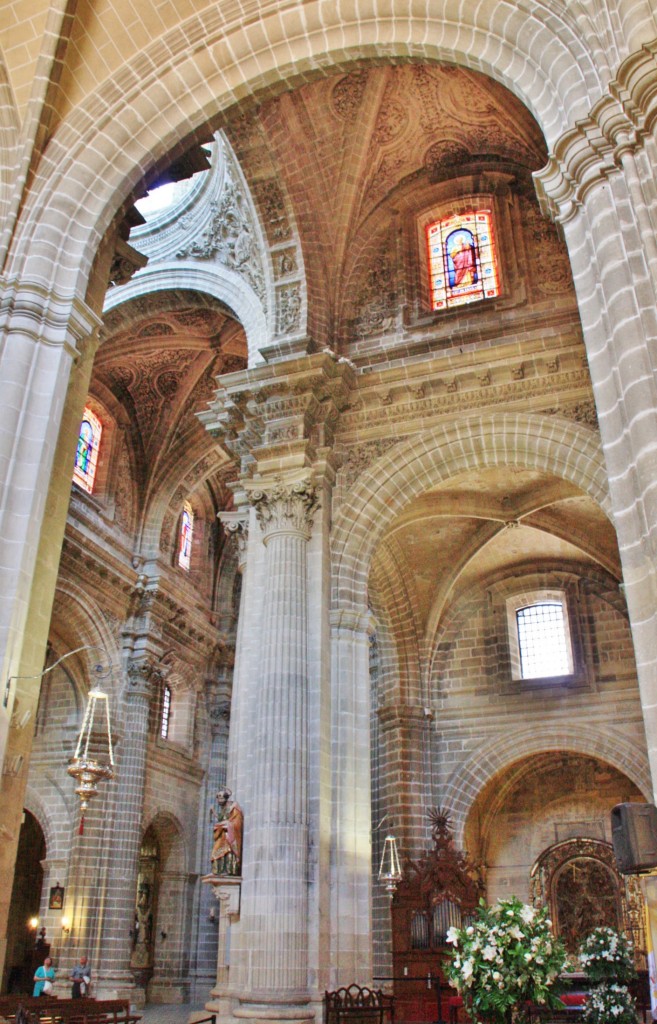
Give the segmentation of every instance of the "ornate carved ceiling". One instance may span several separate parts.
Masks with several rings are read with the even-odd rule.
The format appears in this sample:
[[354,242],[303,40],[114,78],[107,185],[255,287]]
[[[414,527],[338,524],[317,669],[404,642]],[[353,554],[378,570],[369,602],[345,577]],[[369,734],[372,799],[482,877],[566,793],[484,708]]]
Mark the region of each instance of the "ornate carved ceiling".
[[263,223],[278,231],[276,243],[287,220],[277,180],[283,180],[300,234],[306,268],[311,309],[311,329],[319,334],[340,315],[341,293],[346,288],[354,255],[384,232],[409,186],[420,196],[437,180],[490,166],[507,166],[525,176],[545,165],[547,154],[540,130],[527,110],[506,89],[484,76],[462,68],[409,64],[401,66],[371,66],[343,75],[315,81],[264,103],[254,114],[234,119],[225,129],[259,208]]
[[143,488],[164,472],[174,457],[179,457],[181,478],[199,454],[213,447],[209,438],[194,414],[206,406],[215,388],[217,374],[244,368],[246,364],[246,342],[243,330],[217,302],[191,293],[159,292],[135,300],[110,312],[104,324],[103,340],[96,359],[91,390],[108,403],[118,421],[128,424],[132,444],[140,456],[136,459]]

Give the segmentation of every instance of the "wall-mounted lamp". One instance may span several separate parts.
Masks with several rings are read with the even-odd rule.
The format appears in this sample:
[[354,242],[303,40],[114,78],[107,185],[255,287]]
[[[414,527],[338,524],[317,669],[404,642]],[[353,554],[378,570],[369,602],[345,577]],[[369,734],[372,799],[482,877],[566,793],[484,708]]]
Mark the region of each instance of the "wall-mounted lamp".
[[213,908],[212,906],[209,911],[208,917],[209,921],[213,923],[213,924],[217,923],[217,917],[214,906]]
[[164,941],[167,939],[167,935],[168,933],[164,931],[161,931],[160,934],[161,940]]
[[39,918],[36,916],[31,916],[28,921],[28,928],[36,933],[39,923]]
[[386,890],[392,899],[397,887],[403,878],[401,870],[397,845],[397,839],[391,832],[385,837],[378,877],[379,881],[384,884]]
[[71,923],[69,918],[65,916],[61,918],[61,926],[62,932],[64,936],[69,936],[71,929]]

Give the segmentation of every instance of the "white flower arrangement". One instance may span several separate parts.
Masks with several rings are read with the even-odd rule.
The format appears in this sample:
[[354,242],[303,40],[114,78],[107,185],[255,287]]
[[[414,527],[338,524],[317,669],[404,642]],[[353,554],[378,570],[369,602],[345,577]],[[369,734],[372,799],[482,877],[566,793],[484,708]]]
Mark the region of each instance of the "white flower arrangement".
[[620,982],[628,981],[636,975],[633,957],[633,945],[624,933],[620,933],[609,927],[598,927],[588,934],[580,946],[579,959],[582,969],[591,982],[595,983],[608,979]]
[[491,1021],[505,1021],[513,1009],[519,1017],[526,1003],[536,1003],[559,1007],[561,1003],[551,990],[566,961],[566,952],[562,942],[553,936],[546,909],[537,910],[514,897],[490,906],[481,901],[474,921],[462,928],[449,928],[446,939],[454,948],[446,967],[447,976],[463,996],[465,1007],[474,1022],[481,1014]]
[[583,1013],[583,1021],[589,1024],[633,1024],[637,1021],[635,1001],[625,983],[635,977],[636,973],[633,958],[633,946],[624,933],[619,933],[609,927],[600,927],[593,930],[582,942],[579,953],[580,965],[592,984]]
[[602,983],[592,989],[589,993],[582,1017],[586,1024],[636,1024],[637,1016],[635,1001],[627,986],[616,983]]

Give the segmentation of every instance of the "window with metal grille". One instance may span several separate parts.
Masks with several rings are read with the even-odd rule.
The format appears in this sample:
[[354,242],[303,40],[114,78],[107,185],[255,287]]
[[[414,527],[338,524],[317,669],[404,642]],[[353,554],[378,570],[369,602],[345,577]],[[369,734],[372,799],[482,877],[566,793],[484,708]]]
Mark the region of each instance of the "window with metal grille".
[[161,717],[160,720],[160,734],[163,739],[167,739],[169,731],[171,708],[171,690],[169,686],[165,684],[162,691]]
[[563,601],[545,601],[516,609],[517,632],[521,670],[522,679],[568,675],[572,672],[570,649]]

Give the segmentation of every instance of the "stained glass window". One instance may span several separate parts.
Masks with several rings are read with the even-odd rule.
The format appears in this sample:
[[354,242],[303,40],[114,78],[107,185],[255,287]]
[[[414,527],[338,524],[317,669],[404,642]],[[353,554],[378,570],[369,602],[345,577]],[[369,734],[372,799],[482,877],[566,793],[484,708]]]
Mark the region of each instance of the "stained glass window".
[[430,280],[431,307],[434,311],[494,297],[500,294],[498,264],[492,229],[492,213],[487,210],[478,210],[445,218],[428,226],[426,232]]
[[180,528],[178,556],[178,564],[183,568],[189,570],[191,563],[192,537],[193,537],[194,515],[192,508],[189,502],[184,502]]
[[80,429],[76,453],[73,478],[74,482],[92,494],[95,480],[99,448],[102,431],[102,424],[90,409],[86,407]]

